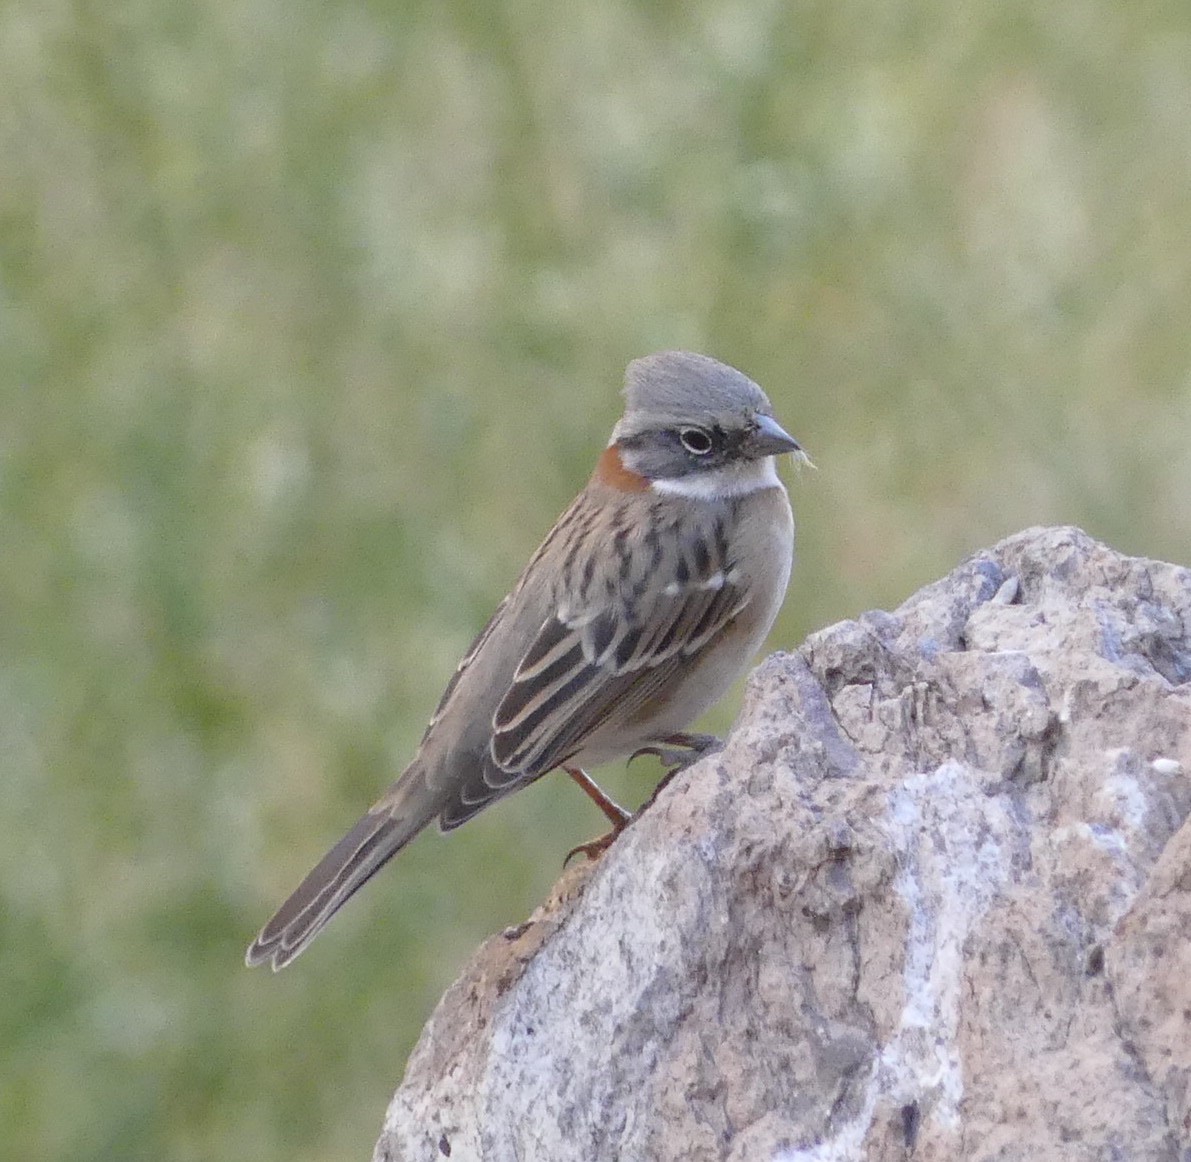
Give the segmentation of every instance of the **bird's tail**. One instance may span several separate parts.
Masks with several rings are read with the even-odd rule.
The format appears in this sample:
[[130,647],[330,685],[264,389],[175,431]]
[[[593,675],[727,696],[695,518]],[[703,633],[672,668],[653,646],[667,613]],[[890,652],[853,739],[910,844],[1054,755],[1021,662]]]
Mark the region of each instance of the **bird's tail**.
[[246,953],[246,963],[249,967],[271,961],[274,972],[280,970],[301,953],[339,909],[391,858],[423,829],[434,815],[421,811],[402,813],[388,794],[354,826],[317,864],[265,925]]

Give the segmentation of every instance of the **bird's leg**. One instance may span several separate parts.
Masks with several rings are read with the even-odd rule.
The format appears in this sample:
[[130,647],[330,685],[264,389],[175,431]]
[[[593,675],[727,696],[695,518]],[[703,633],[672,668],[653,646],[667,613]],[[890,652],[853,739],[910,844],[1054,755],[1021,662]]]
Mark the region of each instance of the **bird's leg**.
[[617,804],[581,769],[577,767],[564,766],[563,770],[569,775],[600,809],[612,825],[612,830],[606,834],[585,844],[578,845],[569,852],[564,860],[564,867],[575,854],[582,853],[590,860],[597,858],[616,838],[632,818],[631,813],[626,811]]
[[631,819],[631,814],[617,804],[581,769],[577,767],[563,766],[564,770],[596,804],[615,828],[620,829]]
[[706,734],[676,733],[664,737],[657,743],[647,745],[636,750],[629,758],[629,762],[643,755],[652,755],[657,757],[662,766],[668,769],[668,777],[690,765],[722,745],[721,740],[714,735]]

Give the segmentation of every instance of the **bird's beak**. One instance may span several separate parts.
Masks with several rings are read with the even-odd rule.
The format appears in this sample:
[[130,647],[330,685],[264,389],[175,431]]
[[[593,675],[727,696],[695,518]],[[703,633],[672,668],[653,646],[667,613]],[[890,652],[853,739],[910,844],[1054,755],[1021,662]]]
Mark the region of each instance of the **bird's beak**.
[[794,453],[799,460],[808,460],[802,446],[779,425],[776,420],[769,416],[760,415],[755,418],[756,428],[748,437],[749,451],[756,457]]

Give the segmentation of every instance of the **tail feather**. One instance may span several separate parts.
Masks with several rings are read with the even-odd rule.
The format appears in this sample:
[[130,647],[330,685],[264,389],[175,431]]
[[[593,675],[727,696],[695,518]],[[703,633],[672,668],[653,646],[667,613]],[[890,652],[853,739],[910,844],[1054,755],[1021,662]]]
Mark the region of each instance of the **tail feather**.
[[271,961],[274,972],[280,970],[301,953],[339,909],[394,855],[417,835],[428,822],[427,818],[395,816],[383,807],[364,816],[323,858],[266,924],[248,949],[245,958],[248,967]]

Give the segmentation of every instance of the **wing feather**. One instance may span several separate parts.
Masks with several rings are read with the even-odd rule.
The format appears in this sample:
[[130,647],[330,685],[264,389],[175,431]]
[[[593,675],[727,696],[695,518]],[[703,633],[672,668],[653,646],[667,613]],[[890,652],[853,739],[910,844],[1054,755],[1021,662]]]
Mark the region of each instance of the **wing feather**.
[[[496,791],[533,778],[565,762],[614,714],[627,719],[657,693],[719,635],[746,606],[751,595],[728,559],[723,527],[710,522],[686,545],[675,527],[666,530],[665,541],[655,529],[648,553],[634,554],[615,540],[612,552],[576,567],[589,582],[587,600],[578,602],[573,594],[544,622],[518,668],[494,715],[490,765],[486,764],[482,780]],[[650,572],[637,578],[632,573],[633,561],[644,558]]]

